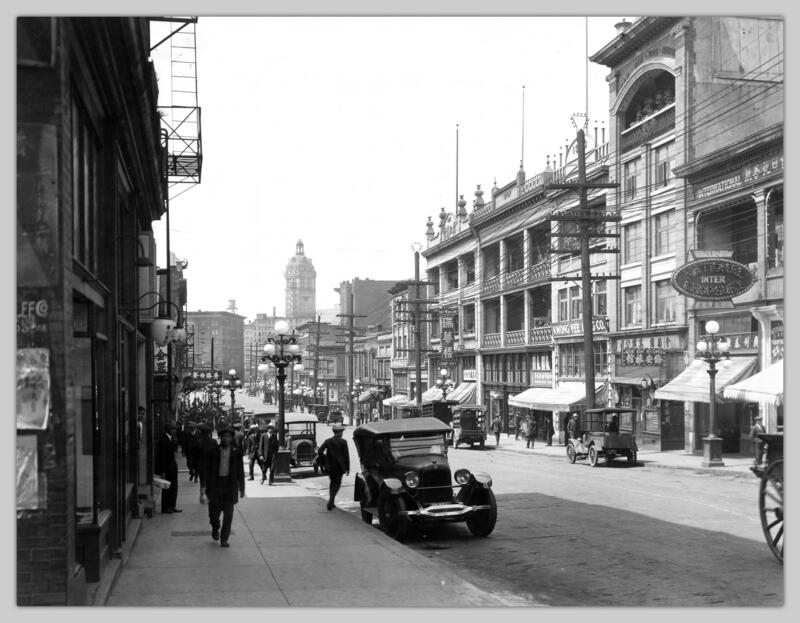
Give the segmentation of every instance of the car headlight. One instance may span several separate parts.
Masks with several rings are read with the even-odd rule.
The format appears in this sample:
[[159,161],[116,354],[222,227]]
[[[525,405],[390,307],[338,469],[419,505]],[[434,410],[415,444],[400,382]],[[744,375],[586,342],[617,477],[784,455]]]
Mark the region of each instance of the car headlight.
[[463,468],[456,471],[454,475],[454,478],[457,483],[461,485],[468,483],[471,477],[471,473],[466,469]]
[[413,471],[405,473],[405,484],[410,488],[416,488],[419,484],[419,477],[417,473]]

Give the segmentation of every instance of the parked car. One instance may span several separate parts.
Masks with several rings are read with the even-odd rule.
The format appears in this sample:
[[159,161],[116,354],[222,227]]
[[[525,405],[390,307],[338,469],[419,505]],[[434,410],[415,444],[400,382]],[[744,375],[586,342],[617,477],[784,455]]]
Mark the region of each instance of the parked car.
[[327,418],[327,423],[330,425],[337,423],[343,423],[343,418],[341,410],[334,408],[329,411]]
[[629,408],[615,407],[609,408],[588,409],[579,416],[580,436],[576,439],[568,439],[566,449],[567,457],[570,463],[574,463],[578,459],[588,458],[589,464],[593,467],[597,465],[600,457],[604,457],[607,463],[619,456],[625,456],[630,464],[636,464],[638,449],[635,438],[635,420],[636,410]]
[[290,462],[290,468],[313,468],[314,472],[318,473],[319,468],[315,459],[317,454],[316,428],[318,421],[315,415],[302,413],[284,413],[284,426],[286,446],[291,453]]
[[485,441],[487,437],[486,418],[485,419],[486,407],[479,405],[470,404],[453,407],[453,417],[452,424],[454,432],[454,447],[457,448],[459,444],[467,444],[473,447],[477,443],[482,450],[485,446]]
[[365,423],[355,429],[353,435],[362,468],[355,478],[355,501],[360,502],[362,519],[370,524],[376,515],[381,529],[388,535],[399,540],[404,537],[412,525],[464,521],[472,534],[481,537],[488,536],[494,529],[497,516],[497,507],[490,475],[483,473],[472,473],[466,469],[458,469],[452,476],[447,457],[446,437],[451,428],[432,416]]

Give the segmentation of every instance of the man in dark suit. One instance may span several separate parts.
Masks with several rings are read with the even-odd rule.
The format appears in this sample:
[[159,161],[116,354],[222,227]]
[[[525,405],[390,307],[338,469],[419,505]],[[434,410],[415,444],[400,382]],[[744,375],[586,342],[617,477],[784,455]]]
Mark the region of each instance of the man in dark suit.
[[[209,447],[203,462],[205,490],[208,501],[210,523],[212,527],[212,540],[220,539],[220,547],[229,547],[228,540],[230,536],[234,505],[238,502],[239,496],[245,497],[245,479],[242,453],[234,443],[234,430],[228,426],[219,430],[220,446]],[[220,513],[223,517],[220,531]]]
[[175,456],[178,444],[176,436],[177,426],[175,422],[169,421],[164,424],[164,432],[157,443],[155,462],[155,472],[162,478],[167,480],[171,483],[169,489],[162,490],[161,499],[161,512],[168,514],[183,511],[175,507],[177,499],[178,483],[178,468]]
[[274,465],[279,447],[279,443],[276,430],[273,426],[269,426],[267,433],[262,434],[259,442],[258,455],[261,459],[263,465],[262,470],[262,477],[261,484],[265,482],[267,468],[269,471],[269,486],[274,485],[274,477],[275,465]]
[[340,488],[343,475],[345,474],[349,475],[350,464],[349,461],[349,452],[347,443],[343,438],[344,427],[340,424],[335,424],[332,428],[334,435],[323,443],[318,450],[318,455],[320,460],[324,465],[330,479],[329,494],[329,500],[326,508],[330,511],[333,509],[335,497]]

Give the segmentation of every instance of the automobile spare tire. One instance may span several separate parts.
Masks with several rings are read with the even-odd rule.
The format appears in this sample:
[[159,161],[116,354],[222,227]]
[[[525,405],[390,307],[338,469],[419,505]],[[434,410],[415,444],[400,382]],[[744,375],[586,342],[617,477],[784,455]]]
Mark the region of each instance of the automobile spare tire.
[[495,497],[492,490],[487,488],[476,490],[470,500],[470,504],[475,505],[488,505],[492,508],[475,511],[466,516],[466,523],[469,530],[475,537],[486,537],[492,532],[495,526],[497,517],[497,506]]
[[383,532],[389,536],[399,541],[403,539],[408,532],[409,522],[406,516],[402,514],[406,509],[405,503],[401,496],[383,492],[378,499],[378,518],[380,527]]

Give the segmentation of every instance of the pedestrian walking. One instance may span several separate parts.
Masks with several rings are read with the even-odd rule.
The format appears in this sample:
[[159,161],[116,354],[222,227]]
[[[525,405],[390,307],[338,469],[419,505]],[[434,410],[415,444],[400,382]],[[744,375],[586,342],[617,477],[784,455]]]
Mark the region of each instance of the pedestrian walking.
[[335,497],[341,486],[341,481],[344,474],[349,475],[350,466],[348,444],[343,438],[344,425],[336,424],[332,428],[333,436],[327,439],[320,447],[318,451],[319,462],[323,464],[330,479],[329,492],[329,500],[327,504],[328,512],[334,508]]
[[237,422],[233,425],[234,431],[234,444],[241,454],[244,454],[244,434],[242,431],[242,424]]
[[763,425],[763,417],[759,415],[754,418],[754,420],[749,435],[749,439],[754,441],[755,447],[755,459],[754,463],[757,467],[761,464],[764,452],[762,439],[757,436],[762,433],[766,433],[766,429]]
[[502,429],[502,419],[498,416],[491,422],[491,429],[496,439],[496,447],[499,447],[500,436]]
[[552,417],[549,415],[547,415],[544,422],[546,438],[546,446],[552,446],[552,439],[555,432],[552,423]]
[[259,450],[259,443],[261,435],[257,424],[252,424],[245,440],[245,449],[249,462],[249,476],[248,480],[254,480],[254,466],[257,462],[263,475],[265,471],[263,462],[258,454]]
[[535,440],[538,430],[537,422],[533,417],[529,418],[527,423],[526,440],[526,448],[534,449]]
[[269,470],[269,486],[274,485],[274,481],[275,463],[279,446],[276,429],[271,425],[265,433],[261,435],[258,448],[258,454],[262,462],[262,474],[261,485],[267,479],[266,470]]
[[183,512],[176,507],[178,486],[178,468],[175,456],[178,444],[176,436],[177,424],[173,421],[167,421],[164,425],[164,432],[157,443],[155,462],[155,472],[162,478],[171,482],[170,487],[161,493],[161,512],[167,514]]
[[521,415],[517,414],[514,421],[515,423],[515,440],[519,440],[520,430],[522,420]]
[[[209,449],[204,464],[206,486],[204,492],[208,499],[209,518],[212,529],[212,540],[220,540],[221,547],[229,547],[228,541],[230,536],[234,505],[238,503],[239,497],[245,498],[245,485],[243,461],[243,455],[235,445],[234,439],[235,433],[234,428],[224,427],[218,431],[220,438],[220,445]],[[222,523],[220,527],[220,515],[222,515]]]

